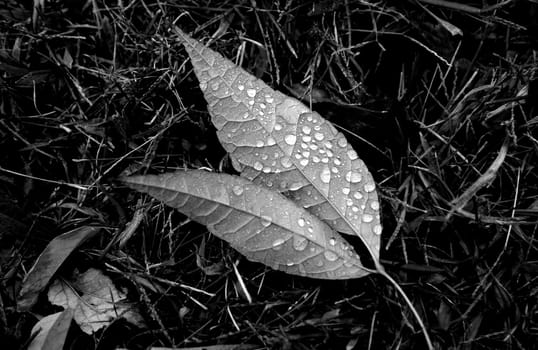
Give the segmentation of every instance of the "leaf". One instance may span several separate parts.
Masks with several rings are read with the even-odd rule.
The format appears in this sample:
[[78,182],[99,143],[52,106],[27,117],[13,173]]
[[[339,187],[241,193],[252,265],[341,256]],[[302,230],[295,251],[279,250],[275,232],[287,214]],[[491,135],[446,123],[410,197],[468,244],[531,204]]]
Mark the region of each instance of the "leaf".
[[97,227],[85,226],[73,230],[56,237],[48,244],[26,276],[19,294],[17,303],[20,311],[28,311],[36,302],[40,292],[45,288],[56,271],[73,251],[90,238],[101,230]]
[[121,179],[130,187],[148,194],[175,208],[195,221],[207,226],[208,230],[225,241],[250,260],[260,262],[273,268],[292,274],[324,279],[345,279],[362,277],[371,272],[362,266],[358,256],[349,244],[327,225],[279,193],[253,183],[246,179],[236,176],[212,173],[198,170],[190,170],[181,172],[158,175],[134,176]]
[[332,124],[297,100],[272,89],[263,82],[236,66],[232,62],[177,29],[180,38],[188,53],[206,100],[220,141],[225,149],[230,153],[233,165],[244,177],[273,189],[280,191],[340,232],[359,236],[368,249],[378,269],[383,269],[379,263],[380,237],[383,228],[380,223],[379,204],[374,181],[366,166],[349,144],[344,135],[336,130]]
[[85,272],[74,276],[73,280],[68,282],[57,278],[49,288],[48,295],[49,300],[52,304],[61,306],[65,309],[73,310],[74,318],[77,323],[84,332],[91,335],[109,324],[114,320],[118,318],[123,318],[132,323],[139,326],[143,325],[142,318],[133,306],[127,302],[126,293],[116,288],[110,279],[99,270],[91,268]]
[[46,316],[36,323],[32,329],[32,334],[36,334],[28,346],[27,350],[50,350],[63,349],[65,341],[73,316],[72,310],[65,310],[60,312]]

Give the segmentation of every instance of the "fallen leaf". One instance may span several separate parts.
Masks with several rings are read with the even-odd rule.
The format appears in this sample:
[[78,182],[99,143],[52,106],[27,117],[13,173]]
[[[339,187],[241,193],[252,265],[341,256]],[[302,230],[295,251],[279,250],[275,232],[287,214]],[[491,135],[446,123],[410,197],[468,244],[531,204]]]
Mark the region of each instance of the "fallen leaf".
[[380,238],[383,229],[380,223],[379,204],[374,181],[366,166],[350,145],[343,134],[337,131],[332,124],[297,100],[274,90],[227,59],[177,29],[178,35],[189,55],[201,88],[208,103],[208,107],[220,141],[230,155],[235,169],[252,181],[281,192],[340,232],[359,236],[366,246],[379,270],[383,269],[379,262]]
[[72,252],[87,240],[100,231],[99,227],[83,226],[56,237],[48,244],[26,276],[19,294],[17,304],[20,311],[28,311],[35,303],[40,293],[48,284],[50,280],[57,270]]
[[48,298],[51,303],[73,311],[74,319],[84,333],[91,334],[108,325],[117,318],[122,318],[135,325],[142,326],[143,322],[142,318],[134,306],[128,302],[127,297],[125,292],[117,289],[109,278],[99,270],[91,268],[85,272],[80,274],[76,273],[74,277],[70,282],[62,279],[57,279],[53,282],[48,291]]
[[73,316],[72,310],[65,310],[60,312],[46,316],[36,323],[32,329],[32,335],[36,334],[28,346],[27,350],[52,350],[63,349],[65,341]]
[[353,249],[340,235],[314,216],[279,193],[253,183],[242,177],[196,170],[156,175],[134,176],[121,179],[131,188],[147,193],[188,216],[195,221],[207,226],[210,232],[229,243],[232,247],[249,259],[291,274],[326,279],[345,279],[365,276],[371,271],[363,267],[358,256]]

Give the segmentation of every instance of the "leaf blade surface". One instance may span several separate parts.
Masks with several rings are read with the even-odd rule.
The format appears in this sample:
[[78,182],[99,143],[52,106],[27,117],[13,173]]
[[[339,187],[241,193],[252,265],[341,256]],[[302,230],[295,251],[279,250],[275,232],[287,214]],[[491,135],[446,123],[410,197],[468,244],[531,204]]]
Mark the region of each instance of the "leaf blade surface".
[[363,267],[358,256],[353,249],[341,236],[320,220],[279,193],[253,183],[241,177],[195,170],[158,175],[134,176],[122,179],[129,187],[148,194],[183,213],[195,221],[207,226],[208,230],[228,243],[248,259],[291,274],[322,279],[343,279],[363,277],[372,271]]
[[364,162],[359,158],[342,133],[338,132],[329,122],[297,100],[274,90],[227,59],[178,30],[178,34],[188,53],[205,98],[220,141],[225,149],[230,153],[234,167],[245,177],[255,182],[280,191],[340,232],[359,236],[378,265],[382,227],[380,221],[379,202],[374,181]]

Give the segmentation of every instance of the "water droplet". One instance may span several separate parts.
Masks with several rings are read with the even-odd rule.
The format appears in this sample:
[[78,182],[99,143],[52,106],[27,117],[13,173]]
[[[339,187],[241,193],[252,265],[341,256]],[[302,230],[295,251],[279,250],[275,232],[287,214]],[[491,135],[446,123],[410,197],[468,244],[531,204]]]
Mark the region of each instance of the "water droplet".
[[312,138],[309,136],[306,135],[302,137],[302,140],[307,143],[310,142],[311,142]]
[[329,240],[329,244],[332,246],[335,246],[336,245],[336,241],[335,238],[330,238]]
[[325,251],[324,253],[324,257],[329,261],[335,261],[339,258],[338,257],[334,252],[330,251]]
[[346,195],[348,195],[350,190],[349,187],[345,187],[343,188],[342,189],[342,193]]
[[294,265],[294,262],[290,261],[289,261],[285,264],[289,267],[290,267]]
[[280,131],[282,128],[282,124],[278,123],[276,123],[274,127],[274,128],[276,131]]
[[332,149],[333,145],[332,146],[332,142],[328,141],[327,140],[324,144],[324,146],[328,149]]
[[265,227],[269,226],[272,222],[272,218],[270,216],[262,215],[261,218],[261,224]]
[[295,156],[296,159],[301,159],[302,157],[303,156],[299,153],[295,154]]
[[251,106],[254,105],[254,100],[251,100],[247,103]]
[[355,213],[359,211],[359,208],[355,206],[354,206],[350,209]]
[[216,82],[212,84],[211,87],[213,90],[218,90],[219,88],[219,84],[220,83]]
[[320,180],[324,183],[328,184],[330,182],[331,178],[331,173],[329,168],[328,167],[324,167],[320,174]]
[[261,155],[261,159],[266,160],[268,159],[268,155],[264,153],[264,154]]
[[363,197],[363,195],[359,192],[355,192],[353,196],[354,198],[358,199],[362,199]]
[[341,165],[341,160],[337,158],[334,159],[334,164],[338,166]]
[[302,154],[303,157],[308,158],[310,154],[310,152],[308,151],[303,151]]
[[308,240],[304,237],[298,235],[293,237],[293,245],[294,249],[298,251],[302,251],[305,250],[308,245]]
[[354,204],[352,199],[348,198],[346,200],[346,205],[348,206],[352,206]]
[[269,173],[271,172],[271,168],[269,167],[263,167],[262,171],[265,173]]
[[242,85],[238,85],[238,89],[241,91],[245,90],[244,89],[244,86]]
[[327,150],[326,155],[329,157],[333,157],[334,154],[333,153],[331,150]]
[[340,171],[335,167],[332,167],[331,170],[331,171],[336,174]]
[[266,107],[266,105],[262,103],[260,104],[260,108],[265,109]]
[[263,164],[257,161],[258,162],[253,163],[255,164],[253,165],[255,170],[260,171],[263,169]]
[[337,141],[338,146],[342,147],[342,148],[347,146],[347,143],[348,145],[346,138],[342,136],[343,137],[340,137]]
[[367,183],[366,185],[365,183],[364,190],[367,192],[371,192],[375,190],[375,185],[372,183]]
[[329,158],[325,157],[324,156],[321,160],[322,163],[328,163],[329,162]]
[[310,135],[311,129],[310,127],[305,125],[305,126],[302,127],[302,129],[303,133],[308,135],[309,133]]
[[346,173],[345,177],[346,181],[353,183],[356,183],[361,181],[362,179],[362,177],[360,173],[354,171],[350,171]]
[[322,141],[324,138],[324,137],[323,133],[318,132],[314,134],[314,138],[318,141]]
[[307,166],[309,161],[307,161],[309,160],[304,158],[299,161],[300,165],[304,167]]
[[349,150],[347,153],[348,157],[352,160],[354,160],[358,158],[358,157],[357,153],[353,150]]
[[379,210],[379,202],[377,201],[373,201],[370,203],[370,207],[374,210]]
[[256,147],[262,147],[264,146],[264,142],[261,140],[257,140],[256,143]]
[[322,267],[324,263],[323,262],[322,260],[318,260],[316,264],[318,267]]
[[233,186],[232,190],[234,194],[238,196],[242,194],[244,190],[242,186],[238,185],[234,185],[236,186]]
[[265,95],[266,102],[269,103],[273,103],[274,99],[272,96],[267,94],[268,95]]
[[290,145],[294,145],[296,141],[296,137],[295,135],[289,134],[290,135],[286,135],[284,139],[287,144]]
[[278,250],[282,248],[282,246],[285,242],[285,240],[281,238],[277,238],[273,243],[272,246],[274,250]]
[[300,227],[304,227],[305,225],[305,220],[303,218],[299,218],[301,219],[298,219],[298,224]]
[[313,227],[309,226],[307,229],[308,232],[313,233],[314,229],[313,231]]
[[374,234],[379,235],[382,233],[382,229],[381,225],[374,225],[373,230]]
[[256,96],[256,90],[254,89],[247,89],[247,95],[252,98]]
[[309,145],[309,148],[314,151],[318,149],[318,146],[315,144],[313,143]]
[[301,187],[302,189],[302,183],[298,182],[294,182],[296,183],[292,183],[289,188],[290,191],[295,191],[300,189]]
[[281,163],[284,168],[289,168],[293,165],[291,159],[288,157],[285,157],[281,158]]
[[310,122],[312,122],[312,115],[308,115],[307,117],[307,121]]
[[372,215],[368,214],[363,214],[362,219],[363,222],[368,223],[372,222],[374,218],[373,217]]
[[274,145],[276,144],[276,140],[271,136],[269,137],[268,137],[267,141],[267,145],[270,146]]
[[314,156],[313,155],[312,160],[314,163],[318,163],[320,162],[320,158],[318,156]]

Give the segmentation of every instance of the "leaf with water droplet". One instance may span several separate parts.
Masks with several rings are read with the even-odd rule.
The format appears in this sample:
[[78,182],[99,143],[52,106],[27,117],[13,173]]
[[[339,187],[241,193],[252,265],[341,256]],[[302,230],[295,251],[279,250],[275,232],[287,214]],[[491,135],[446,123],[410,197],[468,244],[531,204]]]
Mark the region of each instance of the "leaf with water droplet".
[[207,226],[208,230],[231,245],[235,249],[252,261],[260,262],[291,274],[324,279],[343,279],[363,277],[372,271],[363,268],[358,256],[342,237],[326,224],[281,194],[256,184],[242,177],[196,170],[190,170],[181,172],[158,175],[134,176],[121,179],[129,187],[148,194],[183,213],[195,221]]
[[379,262],[380,234],[381,230],[379,203],[373,179],[367,168],[343,135],[334,128],[332,124],[297,100],[274,90],[227,59],[177,29],[179,39],[186,48],[208,105],[220,141],[231,157],[233,166],[245,177],[263,186],[269,183],[288,184],[277,188],[286,195],[340,232],[359,236],[366,246],[379,270],[383,269]]

